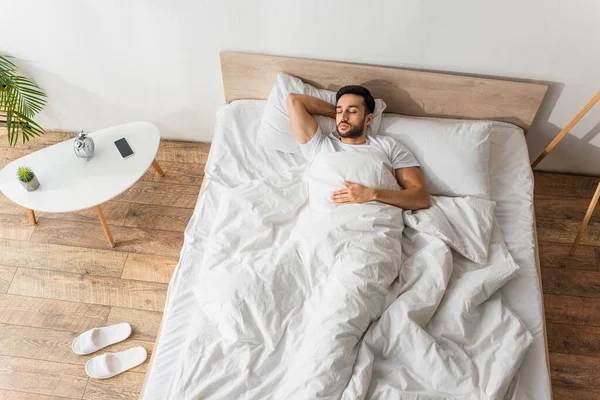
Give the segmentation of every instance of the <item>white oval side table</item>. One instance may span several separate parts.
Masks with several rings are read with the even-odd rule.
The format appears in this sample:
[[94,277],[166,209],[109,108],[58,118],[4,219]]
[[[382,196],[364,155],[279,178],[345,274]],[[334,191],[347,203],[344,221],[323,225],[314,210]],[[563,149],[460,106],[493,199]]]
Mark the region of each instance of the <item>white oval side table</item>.
[[[95,141],[95,153],[89,161],[77,157],[73,152],[74,139],[67,140],[27,155],[11,162],[0,171],[0,189],[9,199],[27,209],[30,220],[33,224],[37,223],[34,211],[51,212],[71,212],[96,207],[99,219],[111,247],[116,246],[99,205],[114,198],[128,189],[142,177],[151,164],[160,175],[164,177],[164,173],[155,159],[160,143],[160,132],[156,126],[148,122],[133,122],[96,131],[88,134]],[[28,192],[22,187],[16,176],[18,166],[30,166],[38,178],[40,186],[36,191]],[[133,156],[123,159],[113,142],[121,138],[125,138],[134,152]]]

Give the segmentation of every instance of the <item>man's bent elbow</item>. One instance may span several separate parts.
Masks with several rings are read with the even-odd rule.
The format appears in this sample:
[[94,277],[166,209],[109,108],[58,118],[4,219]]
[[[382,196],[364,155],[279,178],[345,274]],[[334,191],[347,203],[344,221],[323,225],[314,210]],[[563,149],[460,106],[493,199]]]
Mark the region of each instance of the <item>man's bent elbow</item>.
[[298,95],[294,93],[289,93],[286,100],[286,104],[288,108],[289,108],[298,101]]

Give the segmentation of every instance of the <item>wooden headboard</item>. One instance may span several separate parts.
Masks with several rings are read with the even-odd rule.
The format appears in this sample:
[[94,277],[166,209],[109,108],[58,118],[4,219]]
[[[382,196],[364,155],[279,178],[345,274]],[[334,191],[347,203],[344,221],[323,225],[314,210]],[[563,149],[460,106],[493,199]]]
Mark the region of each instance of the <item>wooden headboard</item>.
[[388,104],[385,112],[415,116],[423,116],[474,119],[486,119],[509,122],[519,126],[525,130],[531,125],[547,89],[546,85],[441,73],[424,72],[404,69],[305,59],[232,52],[221,52],[220,54],[226,103],[240,99],[267,99],[275,80],[276,74],[280,72],[295,76],[319,88],[337,91],[340,87],[351,84],[362,85],[369,89],[375,98],[382,98]]

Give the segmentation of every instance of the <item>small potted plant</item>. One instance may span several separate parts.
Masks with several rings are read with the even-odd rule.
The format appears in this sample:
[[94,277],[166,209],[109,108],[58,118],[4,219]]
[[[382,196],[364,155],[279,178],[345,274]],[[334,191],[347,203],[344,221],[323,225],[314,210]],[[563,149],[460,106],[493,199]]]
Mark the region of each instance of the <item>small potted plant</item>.
[[20,166],[17,171],[17,175],[19,180],[25,189],[30,192],[36,190],[39,186],[39,182],[33,171],[30,167],[24,166]]

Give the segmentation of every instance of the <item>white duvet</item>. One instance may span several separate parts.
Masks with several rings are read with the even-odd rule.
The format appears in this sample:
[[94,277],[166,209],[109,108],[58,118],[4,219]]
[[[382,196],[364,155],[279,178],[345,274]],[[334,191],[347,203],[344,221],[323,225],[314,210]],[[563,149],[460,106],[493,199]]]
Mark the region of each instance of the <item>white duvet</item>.
[[317,156],[311,163],[238,186],[222,197],[201,261],[197,259],[199,273],[194,291],[198,306],[189,334],[170,390],[169,399],[503,399],[533,337],[503,301],[498,289],[518,272],[518,268],[506,248],[501,233],[494,220],[494,202],[475,198],[434,197],[430,209],[413,212],[376,202],[335,206],[328,200],[332,191],[343,187],[344,179],[373,187],[400,189],[384,160],[374,153],[330,153]]

